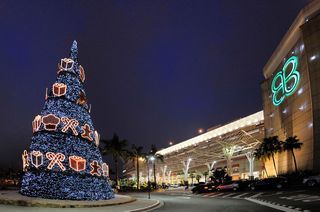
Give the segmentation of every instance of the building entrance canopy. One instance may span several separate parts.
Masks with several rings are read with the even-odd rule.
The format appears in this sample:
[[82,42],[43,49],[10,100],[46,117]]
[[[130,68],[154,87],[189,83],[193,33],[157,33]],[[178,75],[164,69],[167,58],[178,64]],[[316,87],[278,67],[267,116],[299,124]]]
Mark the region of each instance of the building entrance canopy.
[[164,162],[159,164],[158,166],[166,166],[168,171],[178,173],[188,170],[184,170],[187,163],[188,163],[190,169],[202,166],[208,166],[209,169],[213,168],[214,163],[222,160],[227,161],[228,165],[231,165],[231,158],[239,156],[246,156],[246,153],[251,152],[258,147],[264,136],[264,124],[263,126],[264,119],[263,110],[254,114],[227,124],[216,128],[200,135],[157,152],[158,154],[162,154],[164,157]]

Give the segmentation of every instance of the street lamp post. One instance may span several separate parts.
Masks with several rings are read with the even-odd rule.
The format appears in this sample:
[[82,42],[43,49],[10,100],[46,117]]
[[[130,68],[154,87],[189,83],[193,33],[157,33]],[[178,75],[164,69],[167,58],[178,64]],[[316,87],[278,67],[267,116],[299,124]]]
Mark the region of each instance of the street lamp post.
[[155,159],[155,157],[153,156],[148,156],[150,157],[146,157],[148,158],[147,162],[148,163],[147,166],[148,171],[147,169],[148,174],[147,172],[148,178],[148,199],[150,199],[151,188],[150,183],[150,176],[149,171],[150,173],[149,168],[150,170],[149,165],[150,161],[153,163]]
[[149,159],[148,161],[147,169],[148,181],[148,199],[150,199],[150,180],[149,167]]

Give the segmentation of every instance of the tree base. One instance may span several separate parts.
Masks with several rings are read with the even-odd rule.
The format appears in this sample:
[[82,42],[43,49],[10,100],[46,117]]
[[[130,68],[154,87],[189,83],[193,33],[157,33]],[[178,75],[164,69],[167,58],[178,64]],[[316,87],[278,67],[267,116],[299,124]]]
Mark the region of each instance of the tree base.
[[114,198],[114,194],[112,188],[108,183],[105,178],[101,178],[90,176],[81,176],[80,174],[74,175],[67,175],[62,172],[26,172],[22,179],[22,183],[20,193],[27,196],[34,197],[38,197],[50,199],[75,200],[105,200],[109,199]]

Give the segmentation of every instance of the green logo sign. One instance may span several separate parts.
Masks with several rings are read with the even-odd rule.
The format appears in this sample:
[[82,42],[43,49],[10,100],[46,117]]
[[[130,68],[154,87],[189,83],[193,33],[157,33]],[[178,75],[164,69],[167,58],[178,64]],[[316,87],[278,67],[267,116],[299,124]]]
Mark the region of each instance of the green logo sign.
[[278,72],[273,79],[271,87],[272,93],[272,100],[274,105],[277,106],[281,104],[284,100],[287,97],[293,94],[298,86],[300,81],[300,74],[298,70],[297,71],[298,63],[298,58],[295,56],[291,56],[286,62],[283,67],[281,71]]

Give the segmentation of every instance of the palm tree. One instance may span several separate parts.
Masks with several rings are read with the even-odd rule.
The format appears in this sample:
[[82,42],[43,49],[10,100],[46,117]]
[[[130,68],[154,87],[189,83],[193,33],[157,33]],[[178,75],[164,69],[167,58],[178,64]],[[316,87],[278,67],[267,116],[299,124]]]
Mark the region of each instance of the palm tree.
[[127,156],[128,150],[127,152],[126,148],[128,145],[128,144],[127,140],[123,139],[124,140],[120,140],[118,135],[114,133],[114,134],[112,138],[113,139],[107,140],[102,139],[101,142],[104,144],[102,148],[101,147],[101,151],[103,155],[107,155],[111,154],[114,162],[115,168],[115,173],[116,185],[118,185],[119,178],[118,173],[118,163],[119,159],[123,161],[124,161]]
[[199,174],[197,174],[196,177],[197,182],[199,183],[200,180],[202,176]]
[[192,180],[191,185],[193,185],[193,180],[195,177],[195,173],[194,175],[195,172],[194,171],[190,173],[189,176],[191,179]]
[[262,147],[263,153],[268,159],[272,158],[275,171],[277,177],[278,173],[276,167],[274,156],[276,153],[281,152],[282,148],[282,143],[278,138],[278,136],[274,136],[272,137],[264,138],[263,142],[261,143]]
[[156,178],[156,162],[159,161],[163,162],[164,160],[164,156],[160,154],[157,154],[157,150],[158,151],[156,146],[152,144],[150,150],[150,156],[153,156],[155,160],[153,162],[153,168],[154,182],[155,186],[157,185]]
[[294,160],[295,168],[295,172],[298,172],[297,164],[296,159],[294,152],[295,149],[301,149],[301,145],[302,147],[303,143],[299,142],[299,139],[297,139],[297,136],[292,136],[294,137],[289,137],[285,140],[286,141],[282,143],[283,150],[286,151],[290,151],[292,154]]
[[206,171],[202,173],[205,178],[205,183],[208,175],[209,175],[208,171]]
[[261,145],[256,149],[255,148],[254,155],[258,160],[262,161],[267,178],[268,177],[267,168],[266,170],[265,163],[266,157],[263,151],[264,151]]
[[140,176],[139,177],[140,172],[139,167],[139,160],[140,158],[145,159],[146,155],[146,154],[141,151],[143,151],[143,147],[141,146],[136,146],[134,143],[131,148],[130,156],[132,160],[136,162],[136,166],[137,180],[137,189],[140,189],[140,184],[139,180]]

